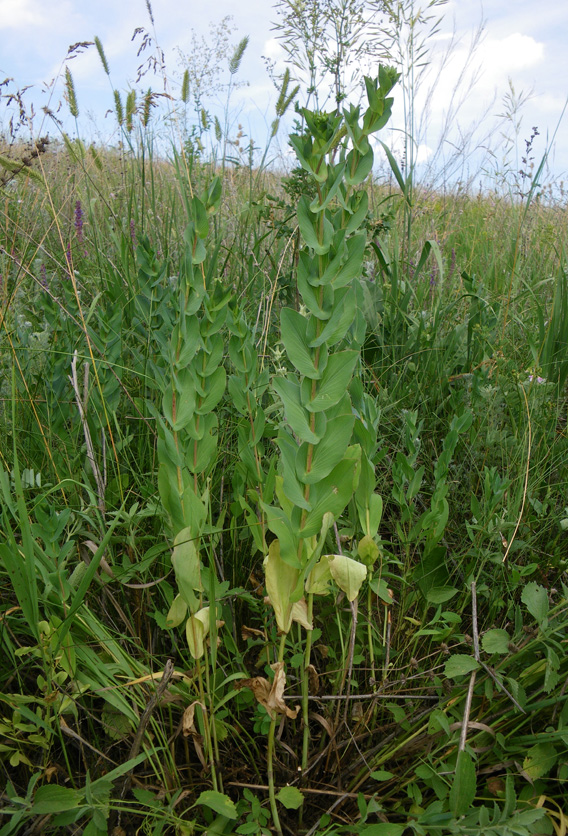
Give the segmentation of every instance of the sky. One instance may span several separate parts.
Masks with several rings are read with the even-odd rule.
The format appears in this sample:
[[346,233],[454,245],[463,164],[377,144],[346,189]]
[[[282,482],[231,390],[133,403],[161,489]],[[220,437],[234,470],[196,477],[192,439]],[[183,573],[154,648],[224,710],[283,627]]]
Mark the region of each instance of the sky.
[[[35,106],[34,134],[57,133],[57,126],[44,116],[41,107],[47,105],[56,112],[63,95],[65,66],[71,69],[80,112],[78,127],[68,118],[65,103],[58,112],[65,129],[90,141],[118,142],[113,106],[113,86],[125,96],[129,89],[167,91],[178,99],[183,65],[180,55],[195,56],[192,43],[213,43],[210,26],[218,26],[225,16],[231,15],[230,51],[246,35],[249,39],[226,109],[227,89],[210,92],[203,101],[211,114],[218,114],[223,129],[234,139],[242,125],[242,146],[252,136],[258,147],[266,146],[278,93],[267,72],[264,56],[275,62],[276,73],[284,71],[286,55],[277,36],[278,15],[271,0],[218,0],[211,4],[189,0],[152,0],[154,28],[150,20],[145,0],[80,0],[0,0],[0,80],[12,79],[0,89],[3,94],[30,86],[24,97],[27,107]],[[412,153],[422,177],[438,184],[457,182],[519,183],[532,158],[535,169],[548,151],[546,180],[558,186],[568,173],[568,114],[561,118],[568,94],[568,70],[565,45],[568,34],[568,4],[557,0],[449,0],[433,10],[444,16],[438,31],[427,40],[428,66],[418,84]],[[165,57],[166,77],[149,73],[136,85],[137,68],[153,53],[150,46],[137,57],[145,32],[132,39],[135,28],[143,28],[159,43]],[[397,87],[391,129],[381,137],[402,161],[404,142],[403,95]],[[79,49],[66,61],[70,45],[93,40],[96,35],[102,42],[110,70],[110,84],[94,46]],[[294,117],[290,115],[270,149],[270,156],[287,158],[286,131]],[[203,73],[220,64],[208,55],[201,63]],[[9,112],[0,102],[0,129],[6,129]],[[220,63],[223,72],[209,81],[227,83],[226,61]],[[527,165],[521,161],[533,136]],[[427,6],[426,0],[415,0],[416,7]],[[194,123],[191,111],[184,125]]]

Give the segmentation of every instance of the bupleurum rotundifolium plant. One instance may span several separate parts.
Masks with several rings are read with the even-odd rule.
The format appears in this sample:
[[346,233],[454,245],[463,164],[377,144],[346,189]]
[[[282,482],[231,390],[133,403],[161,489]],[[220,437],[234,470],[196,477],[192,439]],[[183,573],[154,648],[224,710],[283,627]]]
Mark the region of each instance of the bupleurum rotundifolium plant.
[[[302,194],[297,206],[297,219],[302,241],[297,270],[297,285],[301,303],[300,310],[285,307],[281,313],[281,340],[293,370],[273,379],[273,388],[283,406],[283,418],[277,438],[281,469],[274,488],[278,504],[261,504],[274,537],[265,560],[266,587],[281,636],[277,675],[282,673],[286,636],[295,620],[307,629],[302,682],[302,713],[304,724],[302,770],[307,767],[309,739],[308,714],[308,673],[310,662],[314,594],[326,594],[332,578],[351,602],[355,600],[371,566],[380,553],[376,541],[382,508],[371,460],[376,423],[363,417],[369,406],[359,387],[356,392],[361,412],[355,410],[349,391],[359,359],[366,326],[361,313],[360,284],[367,241],[365,223],[368,213],[368,194],[360,187],[372,170],[374,156],[369,137],[388,123],[393,99],[387,97],[398,77],[394,69],[381,67],[377,79],[365,78],[368,101],[367,110],[352,106],[341,113],[301,112],[307,129],[289,138],[299,162],[315,184],[316,195],[312,199]],[[353,498],[363,535],[357,549],[362,561],[343,554],[324,554],[327,535]],[[273,819],[279,831],[272,764],[276,712],[269,732],[268,771]],[[364,435],[372,427],[371,438]]]

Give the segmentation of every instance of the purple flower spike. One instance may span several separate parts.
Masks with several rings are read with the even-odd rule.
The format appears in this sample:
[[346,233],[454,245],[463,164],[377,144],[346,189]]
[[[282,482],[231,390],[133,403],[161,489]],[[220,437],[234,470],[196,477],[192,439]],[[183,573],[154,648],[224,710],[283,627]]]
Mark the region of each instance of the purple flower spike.
[[83,231],[84,217],[80,200],[77,200],[75,207],[75,220],[74,222],[77,238],[80,243],[84,242]]

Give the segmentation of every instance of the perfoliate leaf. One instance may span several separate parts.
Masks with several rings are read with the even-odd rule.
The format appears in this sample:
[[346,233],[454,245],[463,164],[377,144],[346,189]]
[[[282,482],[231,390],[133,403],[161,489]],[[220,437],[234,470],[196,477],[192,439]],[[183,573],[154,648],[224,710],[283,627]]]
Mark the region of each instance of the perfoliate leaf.
[[[314,250],[317,255],[323,255],[329,251],[333,237],[334,230],[332,225],[328,219],[324,216],[314,214],[310,209],[307,197],[305,195],[299,200],[297,213],[298,221],[301,234],[307,245]],[[322,231],[321,240],[318,237],[317,227],[320,222]]]
[[[310,425],[309,414],[301,403],[299,384],[286,378],[278,377],[273,380],[273,387],[283,404],[286,420],[294,434],[302,440],[310,443],[317,444],[325,432],[326,421],[324,416],[320,417],[324,420],[316,421],[313,431]],[[308,379],[307,383],[311,385]]]
[[322,363],[317,369],[314,364],[313,353],[309,347],[306,333],[308,320],[298,312],[290,308],[283,308],[281,314],[281,338],[291,363],[301,375],[314,379],[320,379],[322,372]]
[[468,752],[464,751],[460,751],[458,755],[454,779],[450,792],[449,799],[450,810],[457,817],[470,812],[475,798],[477,787],[475,765]]
[[360,446],[353,445],[347,449],[344,460],[333,469],[326,478],[311,486],[310,497],[312,509],[308,514],[299,535],[304,538],[316,535],[320,531],[324,513],[331,513],[336,520],[340,515],[351,498],[357,485],[360,463]]
[[194,659],[198,659],[203,656],[205,649],[205,640],[209,631],[209,606],[201,609],[194,615],[190,616],[186,623],[186,636],[191,655]]
[[508,646],[510,641],[508,633],[503,629],[490,629],[483,635],[481,644],[484,651],[490,654],[497,653],[502,654],[506,654],[510,651]]
[[172,564],[174,568],[177,582],[180,593],[192,612],[198,607],[195,591],[201,591],[200,560],[192,536],[191,528],[185,527],[175,536],[172,558]]
[[307,630],[313,630],[313,623],[309,620],[308,615],[307,603],[303,596],[300,600],[292,602],[292,620],[304,627]]
[[454,654],[449,657],[445,664],[445,675],[449,678],[453,678],[465,675],[475,670],[479,669],[480,665],[472,656],[461,654]]
[[329,583],[332,578],[329,563],[330,565],[331,555],[323,555],[313,568],[306,578],[306,593],[311,594],[326,595],[330,593]]
[[182,595],[178,594],[174,599],[166,618],[166,626],[170,628],[174,628],[180,625],[184,620],[187,614],[188,606]]
[[334,353],[329,357],[326,367],[318,384],[315,397],[311,398],[311,387],[305,386],[311,381],[305,381],[301,391],[303,404],[310,412],[320,412],[328,409],[338,403],[345,394],[350,382],[355,365],[359,357],[359,352],[355,350],[348,350]]
[[358,543],[357,552],[363,564],[368,567],[372,566],[378,557],[379,555],[379,549],[375,542],[369,535],[365,535]]
[[332,313],[318,337],[309,343],[310,347],[314,348],[325,343],[329,349],[337,344],[346,334],[354,319],[356,308],[356,298],[354,293],[348,287],[344,290],[337,293]]
[[277,800],[281,802],[286,809],[298,809],[303,804],[304,798],[301,792],[295,787],[287,786],[280,789],[276,796]]
[[325,435],[319,443],[311,448],[310,471],[307,470],[310,447],[307,443],[302,444],[298,451],[296,458],[296,472],[299,479],[302,483],[311,485],[324,479],[343,458],[350,442],[354,420],[354,415],[341,415],[328,421]]

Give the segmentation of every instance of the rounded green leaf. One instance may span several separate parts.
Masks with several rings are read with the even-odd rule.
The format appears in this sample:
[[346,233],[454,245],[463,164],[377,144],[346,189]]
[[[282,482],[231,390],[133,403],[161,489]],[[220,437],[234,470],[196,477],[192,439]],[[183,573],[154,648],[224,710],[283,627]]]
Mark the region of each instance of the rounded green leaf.
[[236,807],[232,799],[222,793],[212,790],[208,790],[201,793],[194,806],[200,805],[205,806],[213,810],[213,811],[230,819],[237,819],[238,815]]
[[509,651],[509,645],[510,639],[508,633],[503,629],[490,629],[482,636],[482,646],[484,651],[490,654],[496,653],[501,654],[507,654]]
[[461,654],[454,654],[448,658],[445,664],[445,675],[449,678],[454,678],[468,674],[480,667],[478,663],[472,656]]
[[277,794],[276,797],[283,805],[287,809],[298,809],[303,804],[304,798],[301,792],[295,787],[287,786],[281,788]]

